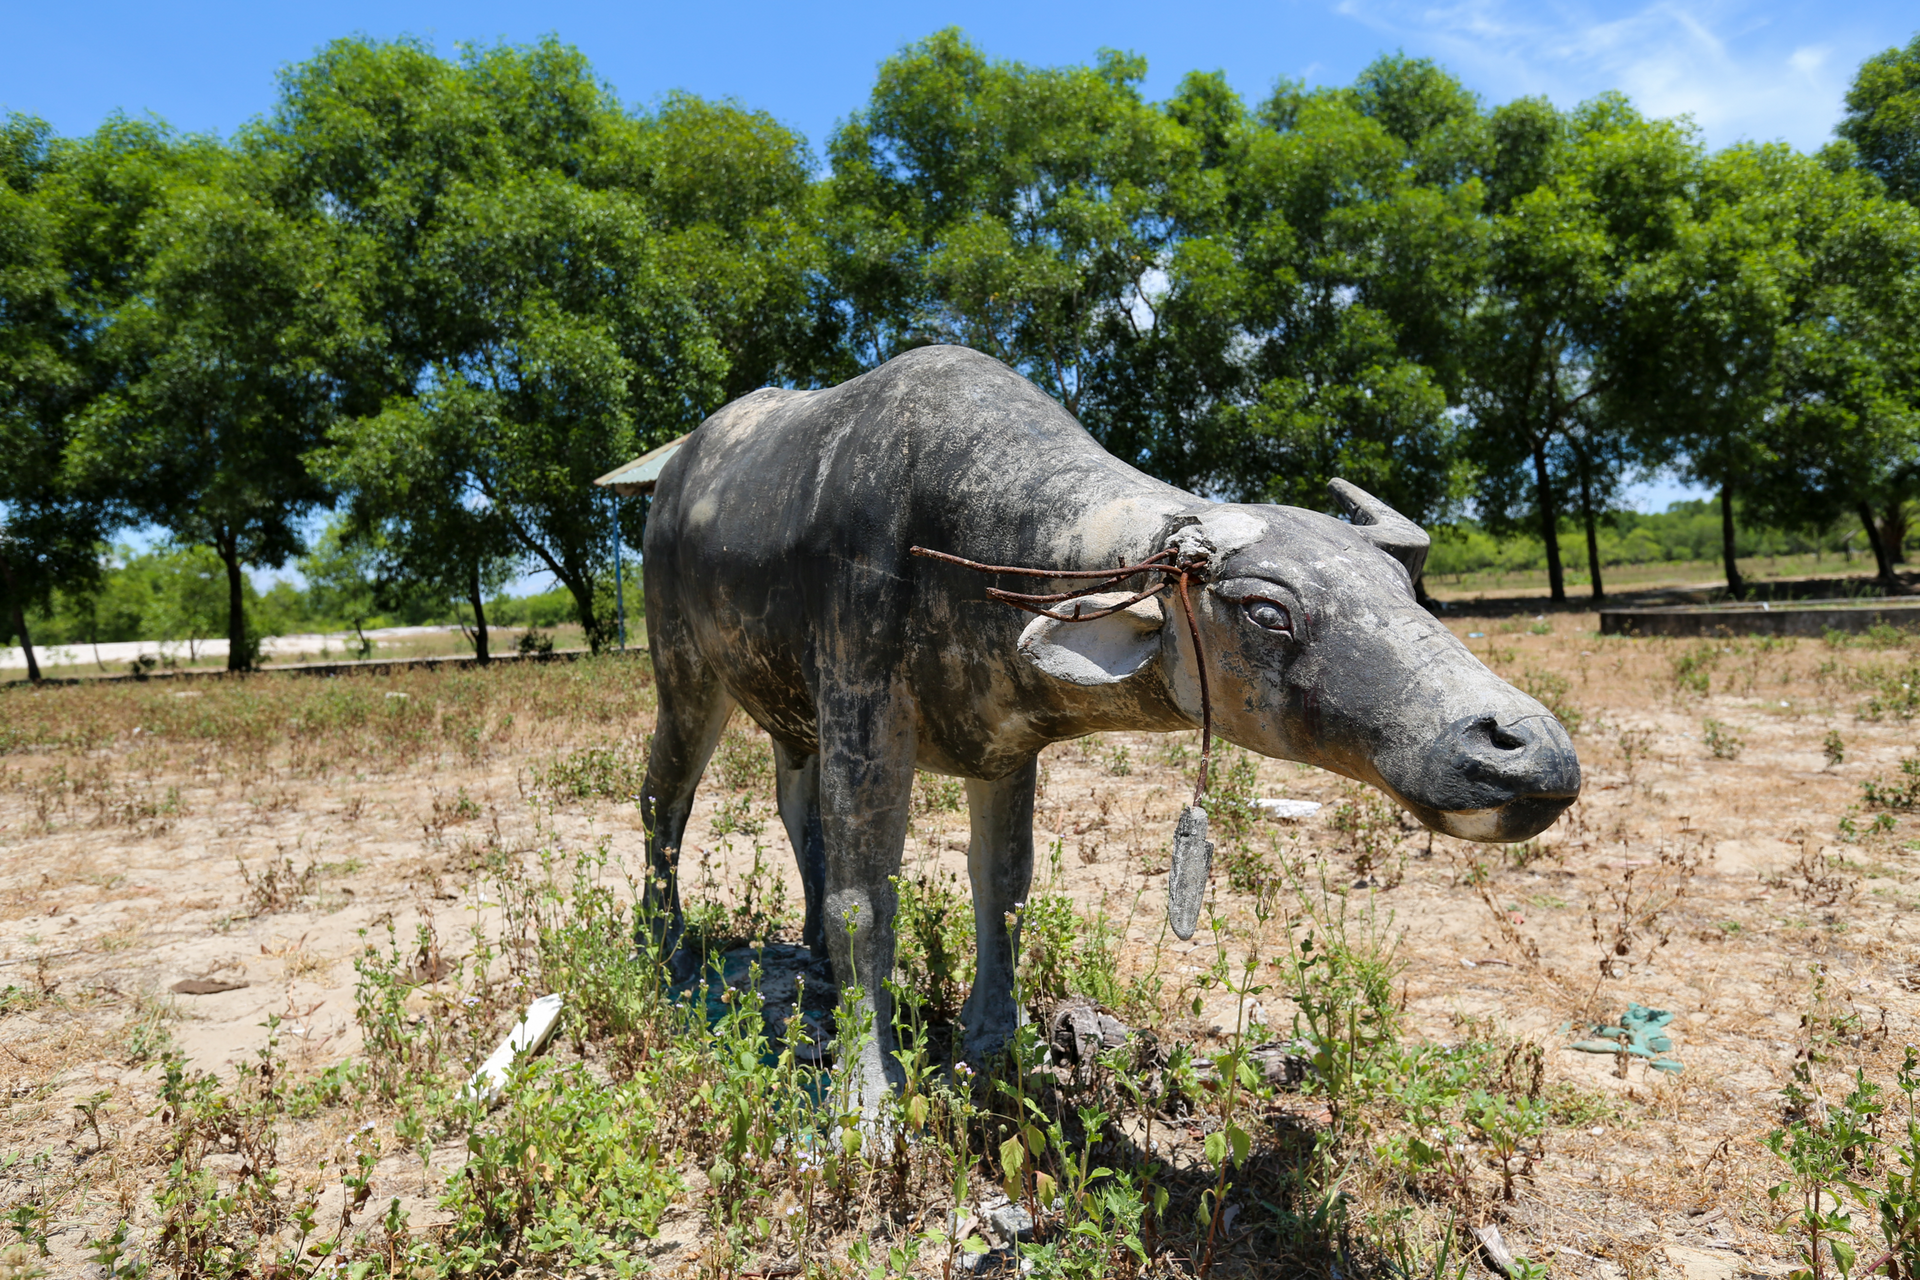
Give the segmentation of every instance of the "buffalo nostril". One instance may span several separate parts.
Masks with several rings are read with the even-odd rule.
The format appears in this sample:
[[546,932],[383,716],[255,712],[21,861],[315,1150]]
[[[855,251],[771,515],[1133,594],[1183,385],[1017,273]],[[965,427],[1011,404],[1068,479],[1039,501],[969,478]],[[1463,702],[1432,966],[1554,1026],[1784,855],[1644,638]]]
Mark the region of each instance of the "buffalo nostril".
[[1527,728],[1524,721],[1518,721],[1510,725],[1502,725],[1494,716],[1481,716],[1471,721],[1464,729],[1462,736],[1470,743],[1479,742],[1501,751],[1512,751],[1524,749],[1535,745],[1536,738]]
[[1533,745],[1534,740],[1532,735],[1524,731],[1524,726],[1517,723],[1510,727],[1500,725],[1496,722],[1491,725],[1489,737],[1492,745],[1503,750],[1519,750]]

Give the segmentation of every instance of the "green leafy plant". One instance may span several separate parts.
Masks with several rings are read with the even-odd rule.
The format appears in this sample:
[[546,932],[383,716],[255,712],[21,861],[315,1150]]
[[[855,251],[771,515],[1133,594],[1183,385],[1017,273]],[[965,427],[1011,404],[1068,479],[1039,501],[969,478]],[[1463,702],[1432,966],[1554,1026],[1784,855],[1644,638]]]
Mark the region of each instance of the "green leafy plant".
[[1891,810],[1913,810],[1920,807],[1920,756],[1909,756],[1901,760],[1899,774],[1889,779],[1872,779],[1861,782],[1864,803],[1870,807]]
[[1728,760],[1737,759],[1744,749],[1746,742],[1745,738],[1730,726],[1712,718],[1707,718],[1703,723],[1703,742],[1715,759]]
[[1895,1084],[1904,1101],[1905,1115],[1900,1118],[1900,1143],[1896,1146],[1889,1142],[1890,1158],[1885,1175],[1885,1187],[1875,1199],[1876,1217],[1886,1248],[1886,1257],[1865,1269],[1870,1274],[1891,1260],[1899,1266],[1896,1274],[1906,1277],[1920,1275],[1920,1096],[1920,1051],[1908,1045]]
[[1822,1280],[1830,1274],[1845,1277],[1852,1269],[1857,1257],[1852,1241],[1853,1207],[1872,1202],[1864,1180],[1873,1170],[1878,1142],[1874,1122],[1881,1109],[1879,1088],[1857,1071],[1854,1086],[1844,1100],[1823,1105],[1813,1081],[1814,1058],[1810,1053],[1797,1064],[1793,1079],[1783,1091],[1791,1119],[1768,1135],[1766,1145],[1787,1168],[1790,1176],[1767,1191],[1783,1214],[1775,1230],[1796,1240],[1802,1268],[1793,1273],[1796,1278]]

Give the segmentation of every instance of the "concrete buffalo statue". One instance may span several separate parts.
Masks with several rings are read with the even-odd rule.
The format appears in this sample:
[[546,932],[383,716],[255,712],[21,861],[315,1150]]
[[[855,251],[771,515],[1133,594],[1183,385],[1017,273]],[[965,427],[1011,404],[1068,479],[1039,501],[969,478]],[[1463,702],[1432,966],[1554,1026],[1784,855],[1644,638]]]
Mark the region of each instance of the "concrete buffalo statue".
[[[894,968],[896,893],[916,767],[966,780],[978,962],[963,1016],[962,1055],[979,1064],[1016,1026],[1008,913],[1029,892],[1037,753],[1050,744],[1108,730],[1193,730],[1202,720],[1201,641],[1214,733],[1260,754],[1313,764],[1378,787],[1436,831],[1478,841],[1520,841],[1544,829],[1577,797],[1581,772],[1567,734],[1547,708],[1492,674],[1414,599],[1428,538],[1418,527],[1350,484],[1332,484],[1352,523],[1291,506],[1214,503],[1151,478],[1107,453],[1056,402],[1000,362],[962,347],[919,348],[831,390],[759,390],[720,409],[688,437],[661,473],[643,541],[646,607],[659,707],[644,796],[655,904],[671,944],[679,935],[676,859],[699,779],[735,706],[772,736],[779,808],[805,883],[805,943],[828,954],[837,981],[860,986],[875,1020],[855,1066],[869,1107],[893,1073],[890,1002],[883,980]],[[1076,580],[1009,579],[910,553],[917,546],[992,565],[1091,571],[1136,564],[1177,545],[1195,571],[1191,631],[1173,592],[1144,596],[1152,575],[1064,606],[1097,619],[1032,616],[988,596],[989,587],[1073,591]]]

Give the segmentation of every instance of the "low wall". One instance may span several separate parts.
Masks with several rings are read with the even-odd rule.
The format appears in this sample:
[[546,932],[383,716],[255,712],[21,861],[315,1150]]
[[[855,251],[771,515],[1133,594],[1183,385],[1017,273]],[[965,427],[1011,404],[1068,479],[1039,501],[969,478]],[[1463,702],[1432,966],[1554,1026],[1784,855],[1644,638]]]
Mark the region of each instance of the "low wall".
[[1710,636],[1727,635],[1820,636],[1829,631],[1860,633],[1882,623],[1905,629],[1920,629],[1920,599],[1851,599],[1847,600],[1810,600],[1711,606],[1686,606],[1601,610],[1599,631],[1604,635],[1649,636]]

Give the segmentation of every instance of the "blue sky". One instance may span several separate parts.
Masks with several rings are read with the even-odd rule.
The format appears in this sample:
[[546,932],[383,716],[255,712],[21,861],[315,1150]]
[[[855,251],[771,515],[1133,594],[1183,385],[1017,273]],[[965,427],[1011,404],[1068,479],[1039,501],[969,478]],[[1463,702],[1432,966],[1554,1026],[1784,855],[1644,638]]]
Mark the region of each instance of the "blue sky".
[[[114,110],[156,115],[182,129],[225,134],[271,107],[277,71],[340,35],[420,36],[450,54],[460,42],[529,41],[550,33],[580,48],[625,101],[641,106],[676,88],[765,109],[803,134],[819,153],[836,122],[863,104],[878,64],[901,46],[947,25],[958,25],[991,55],[1038,64],[1086,62],[1103,46],[1138,52],[1149,60],[1148,95],[1165,97],[1187,70],[1222,70],[1242,96],[1257,100],[1282,76],[1328,85],[1348,83],[1374,56],[1397,49],[1438,60],[1491,103],[1541,93],[1564,107],[1611,88],[1625,91],[1650,115],[1691,114],[1709,144],[1781,139],[1808,150],[1828,141],[1847,84],[1862,59],[1911,38],[1920,27],[1920,9],[1890,0],[1812,3],[1805,0],[1655,0],[1651,3],[1591,4],[1528,0],[1268,0],[1264,3],[1003,3],[676,4],[436,2],[266,4],[103,1],[82,5],[0,0],[0,110],[36,114],[67,134],[88,131]],[[1638,504],[1654,510],[1687,491],[1663,482],[1640,488]]]
[[959,25],[991,54],[1041,64],[1086,61],[1102,46],[1137,51],[1150,61],[1149,94],[1163,97],[1188,69],[1223,70],[1242,95],[1257,99],[1282,75],[1324,84],[1346,83],[1376,54],[1397,49],[1439,60],[1490,101],[1543,92],[1564,106],[1608,89],[1622,89],[1653,115],[1691,113],[1713,146],[1753,137],[1813,148],[1828,138],[1847,82],[1862,58],[1914,35],[1920,10],[1888,0],[1823,3],[1717,0],[1591,6],[1538,0],[1271,0],[1261,3],[1101,3],[839,4],[449,3],[100,3],[67,5],[6,0],[0,6],[0,108],[41,115],[65,133],[88,130],[114,109],[157,115],[186,130],[228,132],[272,103],[276,71],[342,34],[421,35],[449,53],[459,41],[528,41],[550,32],[581,48],[626,101],[644,105],[670,89],[737,98],[798,128],[819,149],[836,122],[863,102],[878,63],[902,45],[946,25]]

